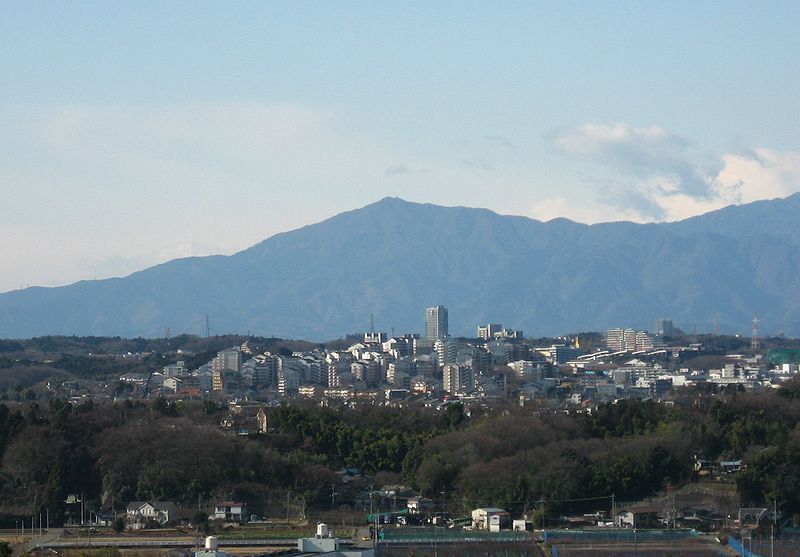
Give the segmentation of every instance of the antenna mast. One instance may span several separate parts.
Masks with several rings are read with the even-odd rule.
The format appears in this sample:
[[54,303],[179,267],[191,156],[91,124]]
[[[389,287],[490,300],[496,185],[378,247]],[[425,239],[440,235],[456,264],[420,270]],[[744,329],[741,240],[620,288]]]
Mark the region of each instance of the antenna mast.
[[752,330],[751,349],[754,353],[760,348],[759,335],[759,319],[757,315],[754,315],[752,322]]

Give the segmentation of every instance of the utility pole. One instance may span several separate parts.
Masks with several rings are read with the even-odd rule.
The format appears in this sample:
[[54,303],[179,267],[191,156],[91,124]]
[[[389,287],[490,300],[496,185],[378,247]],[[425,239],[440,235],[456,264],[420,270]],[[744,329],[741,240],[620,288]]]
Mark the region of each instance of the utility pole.
[[336,485],[332,484],[331,489],[331,499],[332,503],[331,510],[334,511],[335,509],[335,498],[336,494],[335,490],[335,486]]
[[373,509],[373,487],[371,484],[370,489],[370,515],[372,515],[374,514]]
[[672,494],[672,526],[674,530],[676,527],[676,516],[677,512],[676,507],[675,492],[673,487]]
[[771,557],[774,557],[774,542],[775,526],[777,519],[777,502],[775,498],[773,501],[773,518],[771,526],[771,544],[770,542],[771,550]]
[[611,513],[612,527],[617,525],[616,524],[616,516],[615,499],[615,495],[616,494],[612,493],[612,504]]

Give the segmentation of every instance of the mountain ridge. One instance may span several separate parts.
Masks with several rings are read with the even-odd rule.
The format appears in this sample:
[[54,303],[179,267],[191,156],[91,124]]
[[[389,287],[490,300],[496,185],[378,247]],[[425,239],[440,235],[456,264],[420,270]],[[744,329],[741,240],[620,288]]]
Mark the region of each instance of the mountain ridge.
[[765,327],[800,335],[798,253],[800,226],[789,217],[800,209],[800,194],[791,197],[726,208],[678,222],[643,224],[621,221],[589,225],[561,218],[545,222],[525,217],[501,215],[490,210],[416,203],[390,197],[295,230],[279,233],[236,253],[176,259],[118,278],[79,282],[56,288],[36,287],[0,294],[0,337],[23,337],[47,334],[83,334],[160,337],[165,331],[202,333],[209,314],[214,332],[237,332],[325,340],[367,328],[370,313],[384,330],[394,327],[398,333],[422,331],[424,307],[441,303],[450,309],[453,333],[471,335],[480,322],[496,322],[534,334],[557,334],[619,326],[649,328],[657,317],[672,317],[678,326],[708,328],[711,319],[718,321],[724,332],[742,332],[756,311],[761,314]]

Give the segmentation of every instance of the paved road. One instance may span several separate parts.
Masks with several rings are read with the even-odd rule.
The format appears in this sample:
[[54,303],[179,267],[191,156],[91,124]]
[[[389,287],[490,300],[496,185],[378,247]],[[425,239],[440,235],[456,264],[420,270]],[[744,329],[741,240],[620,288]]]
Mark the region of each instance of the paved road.
[[[101,537],[93,538],[83,537],[85,538],[71,538],[59,539],[39,544],[42,547],[55,549],[74,548],[84,548],[113,547],[122,548],[145,547],[194,547],[203,540],[184,538],[150,538],[144,539],[132,537],[105,538]],[[297,545],[297,539],[245,539],[227,540],[218,540],[221,547],[245,546],[274,547],[292,547]]]
[[13,547],[12,556],[14,557],[18,557],[26,552],[31,550],[44,544],[52,542],[59,538],[63,533],[63,529],[59,528],[51,528],[41,536],[35,535],[32,540],[24,544],[18,544]]

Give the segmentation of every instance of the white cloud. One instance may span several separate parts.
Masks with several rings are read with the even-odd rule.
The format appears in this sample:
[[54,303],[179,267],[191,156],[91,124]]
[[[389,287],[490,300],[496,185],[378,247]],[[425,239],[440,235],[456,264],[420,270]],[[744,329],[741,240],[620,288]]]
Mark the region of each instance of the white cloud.
[[800,151],[779,151],[762,148],[744,154],[727,154],[722,157],[724,165],[716,179],[720,193],[726,193],[740,203],[747,203],[757,200],[788,196],[800,190]]
[[637,162],[631,159],[631,154],[642,160],[659,160],[664,158],[664,149],[683,149],[686,144],[684,140],[667,132],[664,128],[656,126],[644,128],[636,128],[623,123],[607,124],[586,123],[576,128],[559,130],[551,134],[553,145],[559,150],[569,155],[601,159],[616,158],[624,162]]
[[[749,153],[714,156],[698,156],[690,147],[690,142],[657,126],[638,128],[625,124],[600,124],[588,123],[576,128],[559,130],[550,135],[551,144],[557,151],[572,158],[589,161],[610,170],[612,175],[596,182],[598,210],[592,213],[579,208],[575,214],[583,214],[583,222],[596,222],[609,219],[608,214],[639,222],[679,220],[733,204],[785,196],[800,191],[800,152],[782,152],[761,148]],[[563,202],[567,211],[573,204],[549,199],[534,206],[532,214],[536,216],[549,215]]]
[[685,194],[695,197],[706,197],[710,195],[710,178],[715,170],[709,168],[709,161],[700,161],[689,151],[689,142],[659,126],[637,128],[624,123],[608,124],[586,123],[576,128],[559,130],[551,134],[550,139],[555,150],[572,158],[587,160],[605,165],[635,181],[626,183],[621,179],[615,187],[604,193],[608,203],[618,202],[625,208],[633,200],[640,200],[636,209],[646,217],[660,220],[666,216],[657,204],[644,201],[639,193],[644,183],[646,192],[642,192],[647,200],[653,195],[664,196]]
[[728,205],[747,203],[759,200],[785,197],[800,191],[800,152],[784,152],[760,148],[751,153],[739,154],[726,154],[721,157],[722,169],[712,181],[710,195],[704,198],[697,198],[683,194],[672,196],[654,196],[654,200],[665,210],[669,220],[679,220],[721,208]]

